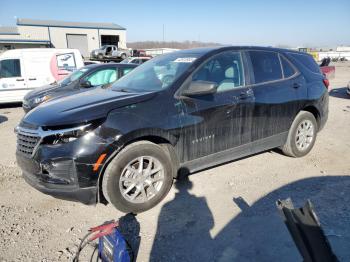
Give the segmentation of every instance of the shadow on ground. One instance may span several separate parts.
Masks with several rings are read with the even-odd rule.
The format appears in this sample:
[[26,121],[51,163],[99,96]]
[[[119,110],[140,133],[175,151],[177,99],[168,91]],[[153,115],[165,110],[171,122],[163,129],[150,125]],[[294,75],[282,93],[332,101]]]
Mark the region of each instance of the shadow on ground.
[[336,88],[332,89],[329,93],[330,96],[338,98],[348,99],[350,98],[350,94],[349,96],[346,92],[347,87],[346,89],[346,87],[341,87],[343,88]]
[[119,224],[119,229],[120,231],[123,235],[131,249],[133,253],[133,261],[137,261],[137,257],[139,249],[141,239],[139,235],[140,231],[140,224],[136,218],[136,216],[130,213],[124,216],[120,217],[118,222]]
[[209,231],[214,225],[213,215],[207,205],[205,198],[191,195],[188,191],[192,186],[191,182],[187,179],[183,179],[176,182],[177,193],[173,201],[169,202],[163,206],[159,217],[157,231],[151,254],[151,261],[294,261],[303,261],[283,221],[278,212],[275,204],[278,199],[284,199],[291,197],[296,207],[303,206],[307,199],[311,200],[314,205],[317,214],[334,251],[341,261],[350,256],[348,245],[350,241],[350,195],[349,191],[350,185],[350,176],[324,176],[300,180],[277,189],[273,191],[250,206],[246,202],[242,197],[232,195],[232,205],[237,205],[242,212],[229,222],[215,237],[211,237]]
[[0,109],[11,108],[21,107],[22,105],[22,103],[7,103],[5,104],[0,104]]
[[5,116],[0,115],[0,124],[4,122],[8,121],[8,118]]

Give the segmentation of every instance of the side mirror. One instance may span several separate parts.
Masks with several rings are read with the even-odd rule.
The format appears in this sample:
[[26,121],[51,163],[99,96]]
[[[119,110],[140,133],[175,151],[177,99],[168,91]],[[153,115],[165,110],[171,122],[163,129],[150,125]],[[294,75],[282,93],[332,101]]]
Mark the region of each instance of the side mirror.
[[216,93],[217,89],[217,85],[215,82],[203,81],[192,81],[187,89],[182,92],[182,95],[191,97],[192,96],[198,96],[203,95],[212,94]]
[[80,80],[80,86],[84,88],[88,88],[92,87],[92,85],[90,81],[86,80],[82,80],[81,82]]

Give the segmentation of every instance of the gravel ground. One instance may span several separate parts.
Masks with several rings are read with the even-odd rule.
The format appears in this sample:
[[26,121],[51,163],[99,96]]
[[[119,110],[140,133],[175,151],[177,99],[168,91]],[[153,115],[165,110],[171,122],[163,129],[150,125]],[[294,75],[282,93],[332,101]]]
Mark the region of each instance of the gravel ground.
[[[331,81],[329,120],[324,130],[319,134],[313,151],[306,157],[299,159],[288,158],[275,151],[266,152],[191,175],[188,180],[177,181],[167,197],[158,206],[147,212],[138,215],[131,226],[134,231],[139,231],[140,241],[137,261],[146,261],[302,261],[275,207],[275,200],[291,196],[296,206],[302,206],[308,198],[313,202],[317,213],[334,250],[341,261],[348,261],[350,256],[350,208],[348,204],[350,200],[350,100],[345,91],[345,87],[350,77],[350,63],[338,63],[336,70],[336,78]],[[13,130],[23,115],[22,109],[17,104],[0,108],[0,242],[0,261],[70,261],[81,238],[89,227],[97,225],[105,221],[118,218],[124,215],[110,206],[99,205],[89,206],[55,199],[33,189],[24,182],[15,160],[15,137]],[[85,262],[92,246],[82,255]]]

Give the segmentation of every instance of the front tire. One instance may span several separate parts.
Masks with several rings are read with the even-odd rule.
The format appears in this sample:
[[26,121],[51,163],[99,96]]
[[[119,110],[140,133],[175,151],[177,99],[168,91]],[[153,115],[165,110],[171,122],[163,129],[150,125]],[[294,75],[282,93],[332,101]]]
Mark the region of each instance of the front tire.
[[314,145],[316,138],[318,129],[317,122],[313,114],[309,112],[305,111],[300,111],[294,120],[288,134],[287,140],[285,144],[283,145],[282,150],[284,154],[293,157],[302,157],[306,155],[310,152]]
[[105,197],[111,204],[119,210],[124,212],[139,213],[150,209],[159,203],[167,194],[171,187],[173,179],[173,166],[168,154],[164,151],[162,147],[156,144],[146,141],[141,141],[129,145],[119,152],[113,160],[109,164],[105,172],[102,183],[102,190]]
[[125,57],[127,57],[125,53],[124,53],[122,54],[121,55],[121,59],[123,59],[123,60],[127,58]]

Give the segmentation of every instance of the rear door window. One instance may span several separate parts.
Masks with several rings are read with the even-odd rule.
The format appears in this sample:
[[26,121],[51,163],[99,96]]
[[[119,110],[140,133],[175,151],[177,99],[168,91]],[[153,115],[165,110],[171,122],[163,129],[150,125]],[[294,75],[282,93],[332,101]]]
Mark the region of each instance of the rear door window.
[[20,59],[7,59],[5,60],[1,60],[0,63],[0,77],[4,78],[17,77],[21,77]]
[[295,59],[302,64],[313,73],[321,74],[320,68],[312,56],[307,54],[289,53],[287,54],[291,56],[291,57]]
[[249,51],[249,53],[253,69],[253,73],[255,78],[255,83],[257,84],[272,81],[279,80],[283,78],[280,60],[279,61],[279,56],[276,52],[266,51]]

